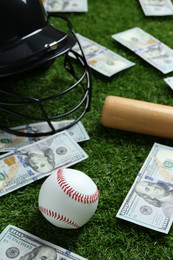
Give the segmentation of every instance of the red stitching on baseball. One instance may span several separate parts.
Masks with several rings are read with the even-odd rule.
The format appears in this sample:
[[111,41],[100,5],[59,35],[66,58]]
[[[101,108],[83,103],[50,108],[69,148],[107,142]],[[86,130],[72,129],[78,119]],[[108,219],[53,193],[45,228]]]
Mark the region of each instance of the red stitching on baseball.
[[76,200],[85,204],[89,204],[93,203],[97,201],[99,197],[99,193],[97,188],[95,193],[91,195],[87,195],[81,194],[76,191],[71,187],[69,185],[66,181],[66,180],[63,175],[63,170],[61,167],[57,172],[57,181],[60,186],[65,193],[70,197],[75,200]]
[[56,212],[50,210],[44,207],[40,206],[39,205],[39,210],[44,214],[53,218],[57,220],[59,220],[59,221],[74,227],[77,228],[79,228],[79,225],[73,221],[66,217]]

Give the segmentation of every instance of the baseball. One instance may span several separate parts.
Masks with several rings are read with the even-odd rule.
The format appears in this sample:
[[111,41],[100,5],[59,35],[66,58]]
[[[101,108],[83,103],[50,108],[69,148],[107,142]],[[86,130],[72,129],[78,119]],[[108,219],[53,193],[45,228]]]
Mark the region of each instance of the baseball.
[[75,229],[79,228],[89,221],[95,212],[97,208],[99,196],[99,193],[96,185],[91,178],[84,173],[80,171],[72,169],[66,169],[60,168],[55,172],[50,175],[44,182],[41,187],[39,194],[39,198],[38,202],[40,211],[47,220],[54,225],[61,228],[71,229]]

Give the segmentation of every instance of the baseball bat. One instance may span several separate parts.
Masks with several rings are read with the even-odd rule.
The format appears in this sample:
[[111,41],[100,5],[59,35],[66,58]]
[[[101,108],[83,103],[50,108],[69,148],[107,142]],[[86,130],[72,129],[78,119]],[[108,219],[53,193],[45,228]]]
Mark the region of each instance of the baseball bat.
[[168,138],[173,138],[173,107],[165,105],[158,104],[142,101],[126,98],[115,96],[107,96],[104,102],[102,110],[101,118],[101,122],[103,126],[122,130],[139,133]]

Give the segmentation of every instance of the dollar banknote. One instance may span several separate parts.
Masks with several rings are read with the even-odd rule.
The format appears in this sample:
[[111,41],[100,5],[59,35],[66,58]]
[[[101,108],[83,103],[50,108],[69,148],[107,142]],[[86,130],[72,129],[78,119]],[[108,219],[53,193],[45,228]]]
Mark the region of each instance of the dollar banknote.
[[87,12],[88,10],[88,1],[86,0],[52,0],[42,0],[43,3],[46,10],[46,11],[51,12]]
[[173,90],[173,77],[166,77],[168,78],[164,78],[164,80],[171,89]]
[[[91,68],[100,73],[108,77],[110,77],[115,74],[130,67],[135,65],[134,63],[126,59],[112,51],[101,45],[77,33],[76,35],[81,45],[86,58],[88,64]],[[78,53],[81,53],[78,45],[75,45],[73,49]]]
[[9,152],[1,156],[0,157],[0,196],[2,196],[17,189],[51,174],[53,172],[57,170],[57,168],[64,167],[68,167],[77,163],[89,157],[85,152],[79,145],[70,135],[66,130],[61,132],[34,143],[15,150],[13,152]]
[[172,224],[173,216],[173,148],[156,143],[155,142],[142,167],[137,176],[133,184],[121,206],[117,214],[117,217],[145,227],[154,230],[164,233],[168,233]]
[[51,243],[25,231],[17,227],[12,225],[8,225],[3,231],[0,235],[0,260],[9,260],[13,259],[20,260],[25,260],[40,259],[44,260],[48,259],[55,260],[86,260],[86,258],[80,256],[72,252],[61,247]]
[[142,8],[145,15],[148,16],[162,16],[173,15],[173,5],[171,1],[172,0],[139,0],[139,2]]
[[173,50],[169,47],[151,35],[141,29],[141,28],[136,27],[126,31],[115,34],[112,35],[112,38],[119,42],[123,45],[131,50],[140,57],[160,71],[165,74],[170,72],[173,71]]
[[[29,137],[19,136],[0,130],[0,153],[2,153],[12,151],[17,148],[28,145],[45,138],[46,137]],[[80,121],[68,129],[67,130],[72,137],[76,142],[80,142],[85,141],[90,139],[88,134],[82,123]],[[13,128],[13,130],[22,132],[31,133],[43,133],[51,130],[46,122],[42,122],[40,123],[36,123],[17,127]],[[61,121],[52,123],[56,130],[64,127],[68,125],[74,121],[72,120],[63,120]]]

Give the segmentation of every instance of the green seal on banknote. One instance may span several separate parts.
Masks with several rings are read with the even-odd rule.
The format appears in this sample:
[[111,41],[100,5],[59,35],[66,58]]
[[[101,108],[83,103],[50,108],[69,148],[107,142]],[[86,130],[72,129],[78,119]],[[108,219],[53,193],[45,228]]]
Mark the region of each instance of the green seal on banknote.
[[163,166],[166,168],[170,168],[168,169],[173,168],[173,161],[171,160],[166,160],[163,162]]
[[0,172],[0,181],[2,181],[6,179],[6,175],[4,173]]
[[1,138],[0,141],[0,143],[5,144],[12,143],[12,139],[10,138]]

